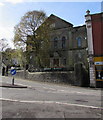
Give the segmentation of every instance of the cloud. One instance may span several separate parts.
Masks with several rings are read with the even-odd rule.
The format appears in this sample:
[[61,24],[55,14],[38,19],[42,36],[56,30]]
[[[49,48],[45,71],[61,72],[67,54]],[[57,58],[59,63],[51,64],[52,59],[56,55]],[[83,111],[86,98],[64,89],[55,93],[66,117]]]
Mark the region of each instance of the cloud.
[[0,1],[0,6],[4,6],[5,5],[1,2]]
[[3,39],[4,38],[8,40],[10,47],[14,47],[13,46],[12,40],[14,35],[13,29],[15,28],[11,27],[0,27],[0,39]]

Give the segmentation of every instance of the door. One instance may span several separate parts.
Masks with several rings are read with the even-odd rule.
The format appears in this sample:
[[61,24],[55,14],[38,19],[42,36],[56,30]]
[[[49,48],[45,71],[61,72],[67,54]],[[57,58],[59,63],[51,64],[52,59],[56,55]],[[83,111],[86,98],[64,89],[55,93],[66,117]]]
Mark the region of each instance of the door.
[[53,62],[53,66],[55,67],[59,67],[59,59],[54,59]]

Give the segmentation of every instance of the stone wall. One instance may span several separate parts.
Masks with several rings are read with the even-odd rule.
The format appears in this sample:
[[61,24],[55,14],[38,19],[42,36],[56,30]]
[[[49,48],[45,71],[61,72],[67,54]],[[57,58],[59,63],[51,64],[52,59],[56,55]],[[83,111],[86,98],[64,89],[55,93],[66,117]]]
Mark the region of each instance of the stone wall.
[[49,82],[58,83],[62,83],[74,85],[79,86],[88,87],[90,83],[89,84],[90,80],[89,82],[89,76],[88,72],[85,67],[82,63],[77,63],[76,65],[75,63],[74,70],[75,71],[60,71],[44,72],[29,72],[25,70],[18,70],[15,76],[15,77],[23,79],[27,80],[26,79],[34,81]]
[[62,72],[59,71],[58,73],[57,71],[51,72],[30,72],[22,70],[19,70],[19,72],[18,70],[15,76],[15,77],[25,79],[26,81],[26,79],[34,81],[49,82],[59,83],[63,83],[72,84],[72,86],[75,82],[75,80],[74,71],[64,72],[66,71]]
[[84,67],[83,63],[76,63],[74,67],[75,83],[75,84],[79,86],[88,87],[90,83],[89,74],[87,69],[86,71],[85,65]]

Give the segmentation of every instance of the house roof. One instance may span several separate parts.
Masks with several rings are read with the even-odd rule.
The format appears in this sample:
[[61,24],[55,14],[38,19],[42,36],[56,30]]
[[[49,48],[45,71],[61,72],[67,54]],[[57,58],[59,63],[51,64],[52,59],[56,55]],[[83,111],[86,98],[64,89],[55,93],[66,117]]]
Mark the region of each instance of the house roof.
[[53,30],[66,28],[73,27],[73,24],[69,22],[65,21],[67,20],[62,19],[59,17],[53,14],[52,14],[48,17],[47,17],[45,21],[38,27],[36,31],[37,31],[44,25],[42,24],[48,23],[48,25],[52,24],[51,25],[54,23],[55,23],[55,27],[51,29]]
[[71,26],[73,26],[73,24],[69,22],[65,21],[67,20],[62,19],[59,17],[53,14],[51,14],[48,18],[48,19],[53,18],[55,19],[56,18],[62,21]]

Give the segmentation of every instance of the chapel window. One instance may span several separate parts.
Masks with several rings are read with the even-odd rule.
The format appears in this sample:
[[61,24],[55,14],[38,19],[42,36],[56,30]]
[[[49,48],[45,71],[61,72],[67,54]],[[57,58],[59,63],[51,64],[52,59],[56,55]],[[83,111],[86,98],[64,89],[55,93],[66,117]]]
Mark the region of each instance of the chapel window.
[[62,38],[62,48],[65,48],[66,42],[66,37],[64,35]]
[[76,38],[77,42],[77,46],[80,47],[82,46],[82,38],[80,37],[78,37]]
[[58,38],[56,36],[54,39],[54,48],[57,48],[58,46]]

